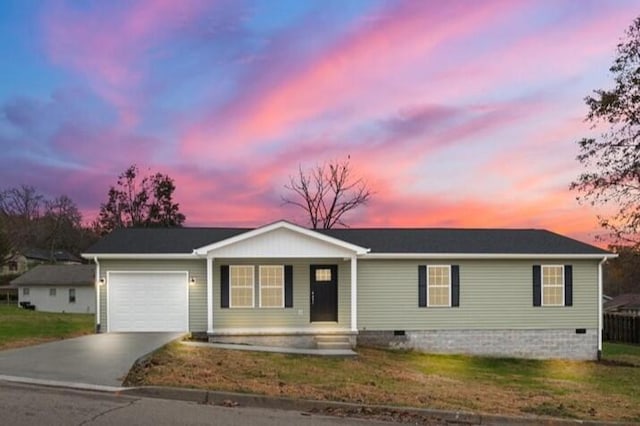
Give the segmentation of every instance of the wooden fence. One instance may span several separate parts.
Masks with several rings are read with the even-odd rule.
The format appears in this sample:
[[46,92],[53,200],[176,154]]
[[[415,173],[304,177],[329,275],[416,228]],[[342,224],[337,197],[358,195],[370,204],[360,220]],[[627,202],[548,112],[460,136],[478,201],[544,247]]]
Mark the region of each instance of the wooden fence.
[[603,320],[603,336],[604,340],[610,341],[640,344],[640,316],[636,315],[613,313],[605,313]]

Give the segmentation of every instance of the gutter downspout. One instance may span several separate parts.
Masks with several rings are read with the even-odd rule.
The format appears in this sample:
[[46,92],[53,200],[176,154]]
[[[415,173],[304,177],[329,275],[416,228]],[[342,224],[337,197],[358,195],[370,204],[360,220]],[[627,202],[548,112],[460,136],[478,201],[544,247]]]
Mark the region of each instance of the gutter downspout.
[[599,362],[602,357],[602,351],[603,329],[603,311],[602,307],[603,293],[603,264],[607,261],[607,257],[605,257],[598,263],[598,343],[597,358]]
[[94,256],[94,261],[96,265],[95,283],[96,299],[96,333],[101,333],[100,312],[100,265],[97,257]]

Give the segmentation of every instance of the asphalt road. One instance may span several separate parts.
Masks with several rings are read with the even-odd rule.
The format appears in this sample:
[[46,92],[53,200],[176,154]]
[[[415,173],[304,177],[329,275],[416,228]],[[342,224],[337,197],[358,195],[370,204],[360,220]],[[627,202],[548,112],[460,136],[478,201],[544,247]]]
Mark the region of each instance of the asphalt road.
[[361,426],[368,425],[389,425],[389,423],[366,420],[338,418],[305,414],[293,411],[239,407],[232,408],[179,401],[134,397],[103,393],[43,387],[4,382],[0,382],[0,424],[17,426],[28,425],[79,425],[105,426],[110,425],[151,425],[155,426],[174,425],[243,425],[265,426],[289,424],[306,426],[345,425]]

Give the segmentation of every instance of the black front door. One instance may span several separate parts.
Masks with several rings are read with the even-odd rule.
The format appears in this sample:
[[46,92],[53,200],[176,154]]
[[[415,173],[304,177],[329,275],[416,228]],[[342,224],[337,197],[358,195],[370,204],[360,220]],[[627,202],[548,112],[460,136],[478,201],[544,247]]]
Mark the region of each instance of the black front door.
[[310,265],[310,319],[312,322],[317,321],[338,321],[337,310],[338,305],[337,280],[337,265]]

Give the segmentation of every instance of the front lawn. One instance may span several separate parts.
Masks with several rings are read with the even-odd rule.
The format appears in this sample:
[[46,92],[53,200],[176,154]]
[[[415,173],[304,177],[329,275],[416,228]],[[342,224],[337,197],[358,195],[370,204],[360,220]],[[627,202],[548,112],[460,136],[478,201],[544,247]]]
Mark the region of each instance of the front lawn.
[[91,314],[52,313],[26,310],[12,305],[0,305],[0,350],[5,349],[35,344],[93,333],[95,316]]
[[605,356],[609,362],[544,361],[445,355],[432,355],[409,351],[401,352],[358,347],[358,358],[330,358],[236,351],[187,346],[175,342],[157,353],[145,365],[133,370],[128,377],[128,385],[155,385],[188,387],[310,399],[432,408],[515,415],[543,415],[590,420],[607,420],[640,421],[640,366],[640,348],[626,345],[605,345]]

